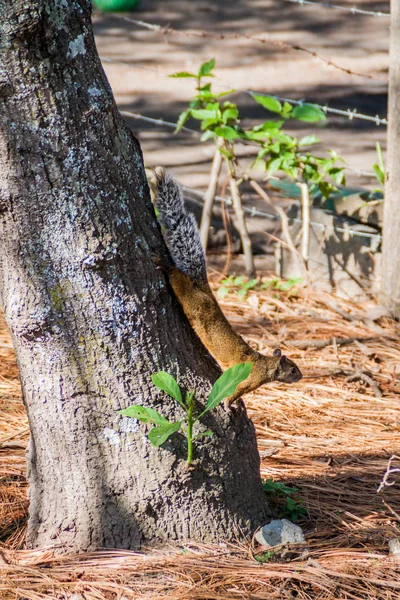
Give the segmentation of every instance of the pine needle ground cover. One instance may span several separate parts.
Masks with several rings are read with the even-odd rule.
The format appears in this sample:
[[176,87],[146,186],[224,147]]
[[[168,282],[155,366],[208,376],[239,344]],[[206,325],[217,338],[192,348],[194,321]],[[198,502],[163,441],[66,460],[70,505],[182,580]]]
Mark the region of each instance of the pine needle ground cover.
[[[247,409],[256,426],[263,478],[297,488],[294,499],[302,508],[298,521],[305,531],[307,542],[295,558],[282,552],[262,553],[255,543],[212,546],[189,544],[162,550],[151,549],[138,553],[118,550],[71,556],[57,556],[56,550],[24,550],[24,535],[28,506],[25,473],[25,452],[29,434],[11,341],[3,320],[0,326],[0,600],[30,600],[75,598],[80,600],[165,599],[211,600],[276,598],[321,599],[336,598],[367,600],[400,598],[400,559],[389,554],[388,541],[400,536],[400,477],[394,473],[380,495],[376,491],[387,469],[390,456],[400,454],[400,354],[399,325],[381,314],[373,302],[359,305],[307,289],[284,291],[268,289],[249,292],[245,299],[231,292],[220,303],[234,326],[252,346],[264,352],[280,346],[301,368],[305,378],[296,385],[269,384],[246,397]],[[276,517],[285,515],[285,497],[268,498]]]

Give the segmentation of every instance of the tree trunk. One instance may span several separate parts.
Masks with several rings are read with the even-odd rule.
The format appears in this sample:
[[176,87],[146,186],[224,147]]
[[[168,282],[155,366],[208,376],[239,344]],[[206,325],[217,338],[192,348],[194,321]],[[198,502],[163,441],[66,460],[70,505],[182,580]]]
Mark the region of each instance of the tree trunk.
[[268,516],[260,481],[254,428],[243,410],[229,416],[221,409],[204,417],[204,427],[214,430],[213,438],[195,445],[195,469],[186,470],[184,441],[177,433],[161,448],[153,448],[145,437],[149,427],[118,415],[119,410],[135,403],[155,407],[168,418],[184,417],[174,401],[151,385],[151,374],[163,368],[176,377],[183,389],[194,389],[200,405],[220,370],[190,328],[162,272],[156,269],[151,256],[166,252],[150,200],[140,148],[119,115],[96,51],[90,21],[90,2],[86,0],[16,0],[0,4],[2,48],[0,58],[0,278],[0,299],[13,339],[31,431],[28,459],[30,510],[27,539],[28,546],[56,545],[61,551],[93,549],[103,547],[138,548],[140,544],[189,539],[210,542],[249,535]]
[[395,316],[400,316],[400,254],[399,250],[400,236],[400,0],[391,0],[390,53],[389,80],[388,115],[387,158],[386,164],[387,178],[385,187],[383,236],[383,250],[381,274],[381,288],[380,295],[381,301],[390,311]]

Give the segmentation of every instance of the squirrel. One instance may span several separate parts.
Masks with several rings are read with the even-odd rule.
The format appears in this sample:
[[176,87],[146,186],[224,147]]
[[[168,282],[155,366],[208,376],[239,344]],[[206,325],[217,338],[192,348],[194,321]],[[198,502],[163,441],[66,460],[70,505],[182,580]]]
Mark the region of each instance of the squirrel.
[[201,243],[198,227],[194,215],[186,212],[181,187],[164,169],[159,168],[153,172],[151,184],[153,199],[162,233],[172,261],[172,265],[164,265],[158,260],[159,266],[167,272],[170,284],[186,316],[199,338],[224,370],[238,363],[252,362],[253,366],[248,378],[239,385],[234,394],[225,400],[225,408],[229,409],[242,395],[252,391],[265,383],[276,381],[291,383],[299,381],[303,376],[295,363],[282,354],[281,349],[275,349],[272,356],[265,356],[252,349],[233,328],[223,313],[208,283],[205,255]]

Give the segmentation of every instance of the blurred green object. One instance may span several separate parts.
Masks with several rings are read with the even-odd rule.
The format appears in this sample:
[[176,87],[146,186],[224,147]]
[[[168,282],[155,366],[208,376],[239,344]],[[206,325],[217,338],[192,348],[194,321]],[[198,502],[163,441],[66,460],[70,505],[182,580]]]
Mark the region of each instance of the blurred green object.
[[102,11],[107,12],[119,12],[130,11],[134,9],[138,4],[139,0],[93,0],[94,7]]

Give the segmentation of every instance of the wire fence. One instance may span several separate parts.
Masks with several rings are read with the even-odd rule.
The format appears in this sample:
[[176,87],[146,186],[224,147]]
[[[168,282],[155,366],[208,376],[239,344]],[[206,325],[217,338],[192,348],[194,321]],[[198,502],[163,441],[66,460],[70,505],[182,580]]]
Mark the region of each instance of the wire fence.
[[[319,222],[310,221],[309,225],[325,230],[331,230],[335,232],[349,235],[351,237],[360,237],[373,240],[376,244],[380,243],[382,237],[379,232],[373,233],[357,230],[350,227],[338,227],[336,226],[323,224]],[[281,221],[280,215],[259,210],[254,207],[243,206],[243,211],[251,217],[259,217],[277,221]],[[192,188],[182,186],[182,189],[187,192],[192,193],[204,199],[206,193]],[[219,196],[215,196],[215,200],[219,203],[224,204],[228,206],[232,206],[232,202],[231,198],[223,198]],[[294,222],[303,224],[303,220],[296,217],[290,217],[289,220]]]
[[[313,101],[309,101],[305,99],[297,100],[280,96],[252,90],[233,90],[233,87],[228,85],[223,85],[216,83],[216,86],[226,90],[230,90],[252,96],[255,94],[266,97],[271,97],[281,101],[288,102],[294,105],[312,104],[314,106],[319,108],[326,114],[334,114],[345,117],[351,121],[357,119],[373,122],[378,126],[382,125],[387,126],[388,120],[378,115],[368,115],[361,113],[359,113],[357,109],[338,109],[324,105],[319,104]],[[142,66],[135,63],[118,60],[110,57],[101,56],[102,63],[103,62],[118,64],[135,69],[141,69],[152,72],[158,75],[169,77],[170,75],[154,68]]]
[[[325,59],[312,50],[288,43],[270,39],[271,38],[250,35],[228,34],[216,34],[211,32],[199,31],[177,30],[168,26],[164,28],[156,24],[129,18],[125,16],[113,14],[116,18],[159,33],[217,39],[221,40],[234,39],[251,40],[263,43],[268,43],[286,49],[290,49],[307,53],[323,63],[350,74],[371,79],[377,79],[370,75],[355,72],[336,64],[329,60]],[[325,113],[334,114],[347,118],[351,121],[357,119],[373,122],[377,125],[387,125],[388,120],[377,115],[373,116],[360,113],[355,109],[336,109],[328,106],[312,103]],[[346,227],[341,227],[328,225],[318,222],[310,221],[309,225],[325,230],[329,230],[347,235],[351,237],[359,237],[373,240],[374,244],[379,244],[381,240],[380,232],[372,233]],[[326,3],[313,2],[312,0],[282,0],[289,2],[349,11],[349,12],[377,17],[388,17],[387,13],[381,13]],[[147,122],[155,125],[176,129],[176,123],[128,111],[121,111],[122,115]],[[259,217],[277,221],[281,220],[280,215],[259,210],[255,207],[243,206],[243,210],[251,217]],[[117,63],[134,68],[141,68],[160,74],[159,70],[102,56],[101,61]],[[272,95],[276,99],[296,105],[303,105],[306,100],[298,100]],[[205,193],[188,187],[183,187],[183,190],[204,199]],[[374,173],[346,167],[353,172],[370,177],[375,177]],[[215,200],[228,206],[232,205],[231,199],[216,196]],[[199,131],[183,126],[180,131],[199,136]],[[247,90],[241,91],[251,96],[255,94],[263,96],[272,96],[264,93]],[[290,218],[291,221],[303,224],[303,219],[297,218]]]
[[[292,104],[301,106],[305,103],[310,104],[310,103],[319,108],[325,113],[334,114],[346,117],[351,121],[354,119],[359,119],[374,122],[377,126],[382,125],[387,126],[388,122],[387,119],[383,118],[378,115],[375,116],[358,113],[357,109],[337,109],[324,105],[317,104],[313,102],[308,102],[305,100],[295,100],[278,96],[271,96],[279,100],[288,102]],[[263,93],[250,91],[246,91],[246,93],[252,96],[255,94],[268,97],[271,95]]]
[[[377,231],[376,233],[370,233],[367,231],[360,231],[357,229],[353,229],[350,227],[338,227],[335,225],[328,225],[314,221],[310,221],[309,225],[320,228],[322,230],[327,231],[333,231],[338,233],[342,233],[351,237],[358,237],[370,239],[377,246],[381,242],[382,238],[381,234]],[[252,209],[247,206],[243,206],[243,211],[251,217],[259,217],[276,221],[281,221],[281,217],[274,213],[268,213],[264,211],[256,209],[253,205]],[[183,191],[196,195],[204,199],[205,193],[195,189],[182,186]],[[231,198],[222,198],[219,196],[215,196],[215,199],[218,203],[227,205],[228,207],[232,206],[232,202]],[[295,223],[304,223],[303,219],[295,217],[289,217],[289,221],[293,221]]]
[[[240,38],[273,43],[276,42],[253,36],[240,36],[236,34],[213,34],[208,32],[178,31],[169,27],[163,28],[159,25],[114,14],[114,16],[130,23],[162,33],[172,33],[180,35],[191,35],[205,37],[211,37],[215,39],[236,39]],[[349,109],[343,110],[317,104],[313,102],[313,105],[321,109],[325,114],[329,113],[345,117],[351,121],[357,119],[373,122],[377,125],[387,125],[387,119],[383,118],[378,115],[373,116],[360,113],[355,109]],[[359,237],[373,240],[375,244],[379,244],[382,238],[380,232],[372,233],[346,227],[339,227],[325,224],[314,221],[310,221],[309,225],[325,230],[329,230],[347,235],[351,237]],[[121,115],[144,121],[154,125],[176,129],[176,123],[159,118],[158,119],[130,111],[121,111]],[[251,217],[259,217],[276,221],[281,221],[280,215],[259,210],[255,207],[243,206],[243,210]],[[278,100],[299,106],[305,104],[306,100],[296,100],[249,90],[242,90],[243,93],[253,96],[257,94],[261,96],[271,96]],[[160,70],[102,56],[102,62],[116,63],[133,68],[140,68],[160,74]],[[349,167],[344,167],[358,174],[370,177],[376,177],[373,172],[363,171]],[[183,187],[183,190],[204,199],[205,193],[188,187]],[[320,3],[308,0],[283,0],[301,4],[320,5]],[[216,195],[215,200],[228,206],[232,206],[232,200],[228,198],[222,198]],[[198,136],[200,135],[198,131],[184,126],[179,131]],[[346,9],[337,5],[321,4],[323,6],[337,10]],[[303,50],[319,57],[314,52],[289,44],[290,48]],[[293,222],[304,224],[302,219],[296,217],[289,219]],[[369,14],[372,11],[361,11],[357,9],[354,13]],[[388,16],[384,13],[374,13],[370,16]],[[280,46],[287,47],[286,43],[279,42]],[[348,69],[340,69],[345,71],[350,73]],[[338,67],[329,61],[332,66]],[[373,79],[372,75],[367,78]],[[168,77],[166,73],[161,74]],[[227,89],[231,87],[223,86]],[[352,74],[360,75],[352,72]]]
[[290,50],[307,54],[326,66],[339,70],[349,75],[355,76],[378,81],[387,81],[387,78],[381,78],[371,75],[365,73],[361,73],[342,66],[329,59],[323,57],[315,51],[305,47],[285,41],[276,40],[269,36],[265,35],[251,35],[232,33],[223,34],[206,31],[188,30],[178,30],[171,27],[169,25],[164,27],[158,24],[151,23],[144,21],[135,19],[114,13],[108,13],[115,18],[135,25],[139,27],[154,31],[163,35],[171,35],[187,37],[198,37],[206,39],[223,40],[225,41],[230,40],[254,41],[258,43],[271,45],[286,50]]
[[303,5],[311,6],[319,8],[326,8],[339,11],[344,11],[350,13],[354,15],[362,15],[376,17],[382,17],[386,18],[390,17],[390,13],[386,12],[369,11],[364,9],[360,9],[355,6],[345,6],[322,2],[318,2],[311,0],[280,0],[282,1]]

